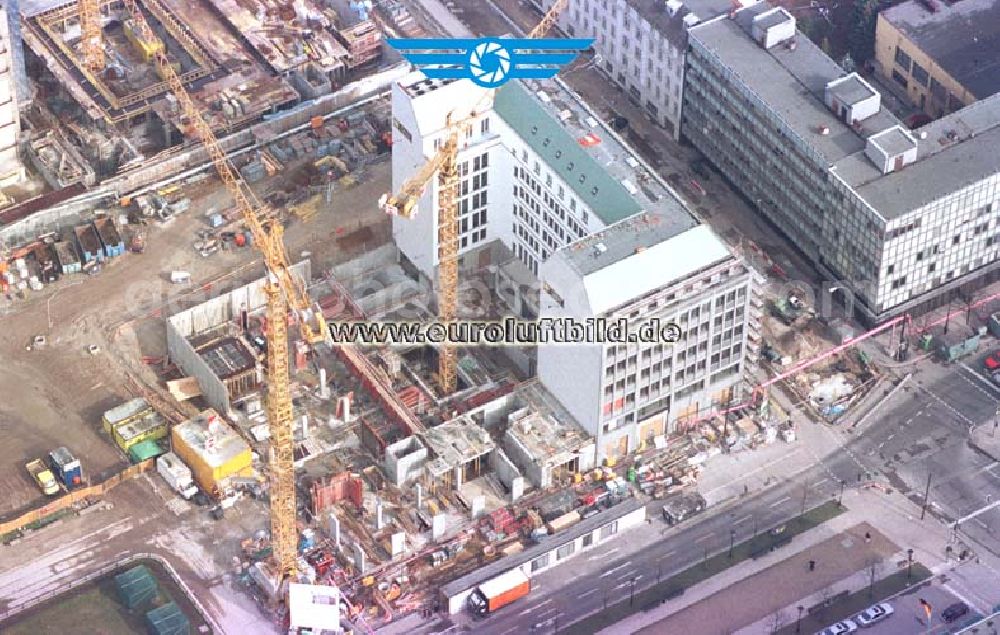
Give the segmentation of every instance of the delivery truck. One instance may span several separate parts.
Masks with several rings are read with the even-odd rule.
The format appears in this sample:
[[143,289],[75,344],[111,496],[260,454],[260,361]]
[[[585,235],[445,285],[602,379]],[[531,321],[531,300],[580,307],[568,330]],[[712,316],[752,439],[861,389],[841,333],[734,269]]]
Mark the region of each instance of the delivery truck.
[[53,474],[45,465],[41,459],[36,459],[26,464],[26,469],[33,479],[47,496],[53,496],[59,493],[60,489],[57,481]]
[[180,460],[178,456],[171,451],[158,457],[156,463],[158,473],[163,477],[170,487],[185,499],[191,499],[198,491],[198,487],[194,484],[190,468]]
[[484,617],[525,596],[530,592],[530,579],[519,569],[513,569],[479,585],[469,596],[468,602],[471,610],[476,616]]
[[74,457],[66,447],[61,447],[49,453],[49,466],[61,483],[68,491],[83,485],[82,468],[80,461]]

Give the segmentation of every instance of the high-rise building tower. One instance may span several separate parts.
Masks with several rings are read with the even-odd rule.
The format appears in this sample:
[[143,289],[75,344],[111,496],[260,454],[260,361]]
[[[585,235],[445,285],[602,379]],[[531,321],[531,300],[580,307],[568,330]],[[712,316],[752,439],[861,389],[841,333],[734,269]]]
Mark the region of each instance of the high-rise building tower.
[[24,75],[23,52],[21,48],[19,24],[20,19],[16,2],[7,1],[0,5],[0,186],[9,185],[24,179],[24,169],[19,157],[18,144],[20,133],[19,105],[21,100],[20,96],[19,77]]

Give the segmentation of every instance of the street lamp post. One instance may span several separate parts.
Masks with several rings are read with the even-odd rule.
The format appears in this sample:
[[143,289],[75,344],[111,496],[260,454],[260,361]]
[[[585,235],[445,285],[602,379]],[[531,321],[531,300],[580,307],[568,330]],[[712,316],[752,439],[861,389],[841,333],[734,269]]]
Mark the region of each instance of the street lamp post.
[[636,576],[631,579],[630,594],[630,608],[634,603],[634,596],[636,583],[638,579],[638,576]]
[[912,577],[912,573],[913,555],[914,551],[912,548],[908,548],[907,551],[908,558],[907,573],[907,580],[909,581]]
[[798,633],[801,631],[801,621],[804,610],[803,606],[799,605],[797,608],[798,613],[798,617],[797,619],[795,632]]
[[728,557],[731,559],[733,558],[734,542],[736,532],[735,528],[731,528],[730,533],[730,545]]
[[840,492],[838,500],[838,506],[842,507],[842,501],[846,485],[846,481],[842,480],[840,482]]

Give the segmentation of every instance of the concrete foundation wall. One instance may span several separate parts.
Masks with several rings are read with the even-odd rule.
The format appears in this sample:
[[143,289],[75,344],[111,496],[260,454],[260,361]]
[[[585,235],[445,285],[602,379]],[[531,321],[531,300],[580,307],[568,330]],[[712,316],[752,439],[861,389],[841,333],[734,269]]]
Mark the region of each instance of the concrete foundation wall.
[[410,436],[386,447],[384,467],[388,478],[398,487],[402,485],[407,481],[417,476],[421,467],[428,457],[428,451],[417,437]]
[[336,266],[331,269],[332,276],[340,281],[347,281],[360,276],[369,271],[382,268],[399,261],[399,252],[395,245],[390,243],[381,246],[349,261]]
[[502,449],[496,448],[490,455],[489,460],[489,464],[501,483],[509,489],[513,489],[514,481],[522,477],[518,468],[507,456]]
[[[167,318],[167,346],[168,356],[185,374],[196,378],[203,395],[210,406],[222,413],[230,414],[230,395],[225,382],[218,378],[208,365],[195,350],[188,340],[192,336],[236,319],[244,304],[250,312],[262,308],[267,300],[263,291],[265,281],[263,278]],[[311,263],[307,260],[291,266],[291,273],[306,283],[311,277]]]
[[506,452],[521,469],[531,483],[536,486],[542,488],[548,487],[548,470],[545,469],[532,458],[521,443],[508,432],[505,435],[503,441],[503,447]]

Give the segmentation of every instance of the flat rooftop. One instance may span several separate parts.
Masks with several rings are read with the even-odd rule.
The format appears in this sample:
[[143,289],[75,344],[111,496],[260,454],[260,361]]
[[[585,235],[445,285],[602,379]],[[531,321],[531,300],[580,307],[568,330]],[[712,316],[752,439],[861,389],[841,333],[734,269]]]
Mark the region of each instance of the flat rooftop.
[[617,140],[603,122],[589,111],[555,80],[510,82],[496,93],[494,109],[573,191],[585,203],[608,225],[646,210],[655,212],[667,223],[674,225],[679,230],[696,225],[697,221],[670,192],[649,177],[636,155]]
[[[738,11],[735,19],[721,19],[691,28],[690,38],[708,49],[783,120],[793,132],[831,164],[845,157],[864,150],[867,135],[901,123],[883,107],[877,115],[862,121],[862,131],[857,131],[836,117],[824,102],[825,88],[831,82],[848,74],[802,33],[795,34],[795,48],[779,44],[766,50],[751,37],[752,18],[772,8],[766,2]],[[822,127],[829,128],[829,133],[823,136],[818,131]]]
[[937,2],[938,11],[930,12],[920,0],[910,0],[887,9],[881,13],[882,18],[896,27],[952,77],[973,94],[979,100],[1000,91],[1000,3],[995,0],[963,0],[949,3],[941,1]]
[[196,347],[197,352],[208,365],[217,377],[224,380],[255,368],[257,362],[255,353],[242,339],[229,336]]
[[422,435],[424,442],[436,457],[427,464],[427,468],[434,476],[488,454],[495,449],[495,444],[487,431],[469,417],[461,416],[443,424],[427,429]]
[[[681,6],[672,17],[668,9],[667,0],[630,0],[626,3],[646,20],[669,41],[679,46],[683,46],[686,42],[687,31],[682,20],[688,15],[693,14],[701,21],[706,21],[710,19],[729,12],[733,7],[733,0],[682,0]],[[742,4],[752,4],[751,0]]]
[[582,448],[593,444],[591,437],[575,424],[560,421],[548,414],[526,408],[512,420],[506,434],[508,438],[522,448],[537,463],[545,465],[562,465],[573,459]]
[[[823,157],[836,175],[852,188],[884,218],[892,219],[919,208],[943,196],[1000,171],[1000,155],[995,149],[1000,138],[996,128],[1000,121],[1000,100],[997,95],[975,103],[915,131],[913,136],[919,136],[917,161],[885,176],[863,153],[869,136],[903,124],[884,107],[875,115],[862,121],[857,130],[837,118],[824,103],[824,88],[830,82],[847,74],[801,33],[797,34],[795,48],[778,45],[766,51],[751,38],[749,31],[753,16],[769,8],[765,2],[737,12],[735,20],[722,19],[692,28],[690,36],[709,50],[786,122],[789,128],[809,147]],[[907,143],[900,134],[886,136],[885,144]],[[829,134],[819,134],[818,129],[826,127]]]
[[1000,145],[1000,92],[911,132],[917,139],[917,161],[899,171],[884,175],[862,154],[848,157],[835,164],[833,171],[849,185],[885,218],[891,219],[907,213],[950,193],[1000,172],[1000,153],[996,150]]
[[[214,410],[209,409],[192,418],[173,427],[172,434],[200,456],[207,464],[215,468],[223,466],[234,458],[250,450],[249,445],[237,432],[223,421]],[[211,419],[215,419],[215,423],[210,425]]]

